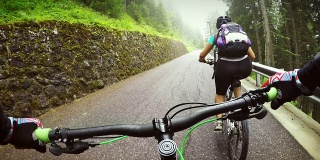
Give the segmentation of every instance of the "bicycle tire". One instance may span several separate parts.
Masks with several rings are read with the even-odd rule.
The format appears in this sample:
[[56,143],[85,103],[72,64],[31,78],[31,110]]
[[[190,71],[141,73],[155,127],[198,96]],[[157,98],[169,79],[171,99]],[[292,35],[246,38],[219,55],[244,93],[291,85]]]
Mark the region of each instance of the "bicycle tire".
[[228,124],[230,120],[228,119],[226,119],[222,121],[222,132],[225,136],[228,140]]
[[[239,121],[235,121],[228,119],[224,119],[223,122],[222,131],[224,135],[225,133],[227,140],[228,138],[229,158],[232,160],[245,160],[247,156],[248,152],[249,140],[249,131],[248,124],[247,120]],[[232,86],[230,85],[227,90],[225,97],[226,101],[232,100],[233,96],[233,89],[231,89]],[[241,144],[241,149],[238,154],[235,153],[234,148],[237,148],[239,143],[239,139]],[[230,126],[233,121],[234,127]],[[237,141],[233,141],[235,138],[235,136]]]
[[[229,154],[229,158],[232,160],[245,160],[247,157],[249,142],[249,131],[247,119],[242,121],[234,121],[234,130],[231,131],[230,135],[228,135],[228,140]],[[239,151],[237,150],[240,149]]]
[[231,86],[229,86],[226,93],[225,97],[226,101],[228,101],[232,99],[233,95],[233,90],[231,90]]

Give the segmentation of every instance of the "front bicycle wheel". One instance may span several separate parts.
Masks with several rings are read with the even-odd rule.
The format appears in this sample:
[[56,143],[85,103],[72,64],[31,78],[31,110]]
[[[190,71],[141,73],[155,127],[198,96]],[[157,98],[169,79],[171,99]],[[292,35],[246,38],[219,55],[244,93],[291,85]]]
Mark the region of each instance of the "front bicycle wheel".
[[230,120],[227,119],[227,123],[229,122],[227,129],[228,136],[229,156],[231,160],[245,160],[247,156],[248,151],[249,139],[249,131],[248,124],[247,120],[240,121],[236,121]]

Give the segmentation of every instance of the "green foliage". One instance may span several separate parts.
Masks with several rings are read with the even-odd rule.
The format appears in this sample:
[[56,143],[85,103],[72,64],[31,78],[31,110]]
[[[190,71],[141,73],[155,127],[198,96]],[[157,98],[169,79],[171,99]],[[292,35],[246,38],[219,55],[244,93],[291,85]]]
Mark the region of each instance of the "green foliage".
[[6,11],[11,12],[22,10],[30,10],[34,9],[34,8],[36,5],[37,1],[21,0],[17,1],[3,0],[1,2],[2,6],[0,7],[3,7]]
[[166,33],[172,31],[172,26],[170,21],[169,20],[168,15],[161,1],[157,3],[156,4],[154,0],[149,0],[151,1],[133,1],[127,4],[126,8],[126,12],[136,21],[139,23],[146,24],[154,28],[158,31],[164,33]]
[[182,22],[180,17],[173,11],[167,12],[161,1],[151,0],[0,0],[0,24],[10,24],[25,21],[41,21],[48,20],[67,21],[73,23],[81,23],[89,25],[96,25],[108,28],[114,28],[122,30],[136,31],[182,41],[181,39],[191,47],[188,48],[196,48],[193,46],[203,47],[203,40],[201,34],[185,26]]
[[48,20],[67,21],[73,23],[81,23],[89,25],[95,25],[102,26],[108,28],[114,28],[122,30],[135,31],[151,34],[157,35],[163,37],[166,35],[161,34],[152,27],[137,23],[130,17],[125,14],[120,17],[116,19],[110,17],[105,14],[95,12],[90,8],[77,2],[69,0],[45,0],[47,1],[39,0],[1,0],[6,3],[0,3],[0,24],[10,24],[23,21],[41,21]]
[[145,9],[141,6],[140,8],[139,5],[135,3],[131,3],[131,4],[127,6],[126,10],[129,15],[136,21],[142,23],[146,22],[145,21],[144,17],[143,19],[144,16],[142,16],[142,11],[140,10]]
[[112,18],[117,18],[121,17],[124,12],[123,3],[124,3],[123,0],[78,0],[76,1],[81,2],[90,7],[94,10],[95,10],[103,14],[105,14]]
[[296,101],[292,101],[289,103],[297,107],[298,106],[298,102]]

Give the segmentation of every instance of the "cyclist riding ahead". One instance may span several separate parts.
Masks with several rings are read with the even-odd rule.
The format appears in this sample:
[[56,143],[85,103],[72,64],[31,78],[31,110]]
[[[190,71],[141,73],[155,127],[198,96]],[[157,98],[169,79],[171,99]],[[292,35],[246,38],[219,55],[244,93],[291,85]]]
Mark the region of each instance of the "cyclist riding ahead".
[[[215,44],[218,48],[218,58],[217,62],[215,66],[215,78],[216,94],[214,100],[215,103],[225,102],[225,96],[228,87],[233,81],[236,75],[241,79],[247,78],[250,74],[252,69],[252,62],[255,58],[255,54],[251,48],[251,42],[247,36],[245,32],[243,32],[241,27],[237,24],[231,21],[231,19],[227,16],[220,16],[216,22],[216,28],[219,30],[217,34],[213,34],[208,40],[208,43],[205,47],[200,54],[199,58],[199,62],[206,62],[205,58],[212,49]],[[237,86],[234,89],[235,98],[241,96],[241,86]],[[217,124],[215,130],[222,130],[222,120],[216,122]],[[222,114],[216,115],[217,119],[218,118],[222,117]]]

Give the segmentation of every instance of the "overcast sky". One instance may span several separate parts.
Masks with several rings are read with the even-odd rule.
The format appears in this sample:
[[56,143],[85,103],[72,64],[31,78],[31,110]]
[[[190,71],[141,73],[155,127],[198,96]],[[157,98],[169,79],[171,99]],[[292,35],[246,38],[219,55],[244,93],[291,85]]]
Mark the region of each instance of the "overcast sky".
[[216,13],[220,15],[224,15],[228,8],[227,7],[222,1],[223,0],[163,0],[163,2],[173,8],[179,12],[183,20],[184,21],[189,22],[187,23],[201,30],[204,30],[208,25],[207,23],[209,15],[215,13]]

